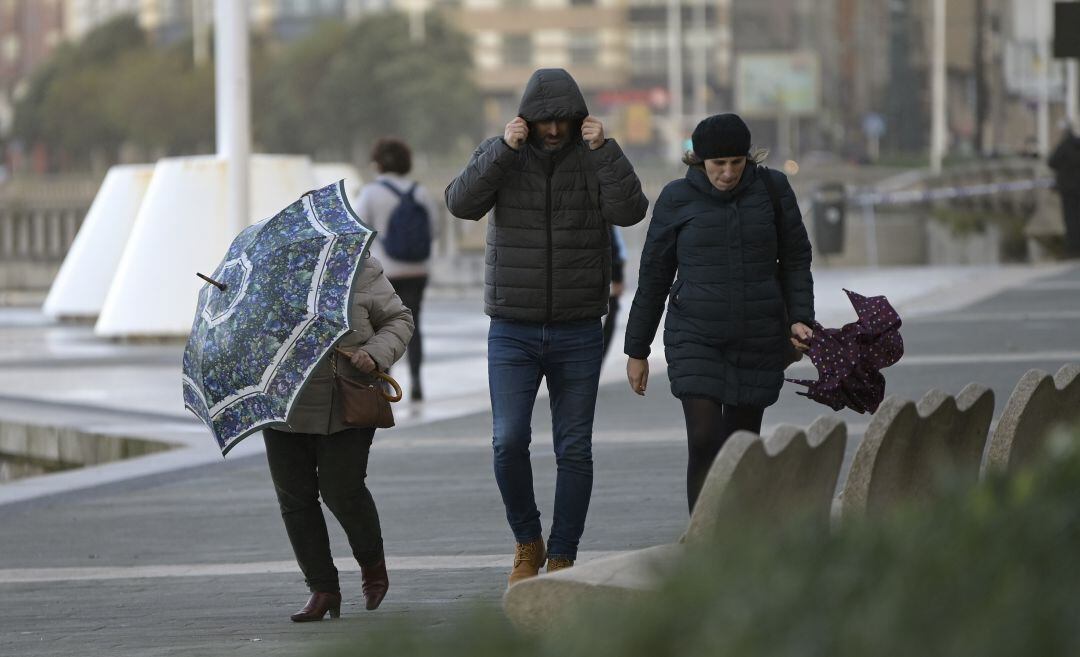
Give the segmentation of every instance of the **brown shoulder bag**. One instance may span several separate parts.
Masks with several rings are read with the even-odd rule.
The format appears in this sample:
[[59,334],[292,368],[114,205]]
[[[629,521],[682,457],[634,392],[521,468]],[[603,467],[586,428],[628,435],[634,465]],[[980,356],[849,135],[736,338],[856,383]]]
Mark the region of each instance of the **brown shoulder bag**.
[[[337,370],[337,359],[339,355],[347,358],[351,355],[346,351],[335,347],[335,353],[332,361],[337,395],[340,402],[343,423],[347,426],[361,428],[389,428],[396,425],[390,403],[402,399],[402,391],[399,384],[390,376],[377,370],[371,372],[371,376],[378,378],[377,382],[371,382],[346,376]],[[387,393],[386,384],[390,385],[395,390],[393,396]]]

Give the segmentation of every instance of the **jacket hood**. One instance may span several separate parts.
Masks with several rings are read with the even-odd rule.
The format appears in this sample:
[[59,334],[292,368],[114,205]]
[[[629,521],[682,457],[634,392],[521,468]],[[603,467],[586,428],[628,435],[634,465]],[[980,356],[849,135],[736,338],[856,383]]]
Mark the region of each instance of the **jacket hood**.
[[524,90],[518,112],[519,116],[529,122],[559,120],[582,121],[589,113],[583,96],[576,82],[565,69],[539,69],[533,73]]

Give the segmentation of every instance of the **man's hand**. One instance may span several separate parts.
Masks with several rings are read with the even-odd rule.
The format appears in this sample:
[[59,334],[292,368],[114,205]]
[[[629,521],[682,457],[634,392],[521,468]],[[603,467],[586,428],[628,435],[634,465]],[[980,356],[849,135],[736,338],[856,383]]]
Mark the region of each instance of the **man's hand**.
[[649,372],[649,365],[647,360],[630,357],[627,363],[627,374],[629,383],[632,390],[640,396],[644,396],[647,387],[647,383]]
[[610,295],[612,297],[621,297],[624,291],[624,282],[611,282]]
[[602,122],[591,116],[587,116],[582,123],[581,132],[583,140],[586,141],[591,150],[595,150],[603,145],[605,140]]
[[797,350],[804,352],[810,349],[809,343],[813,336],[813,331],[806,325],[800,322],[791,325],[790,329],[791,333],[791,341]]
[[527,123],[522,117],[517,117],[506,125],[503,138],[506,143],[514,150],[520,150],[525,143],[529,132]]
[[375,362],[367,352],[361,349],[358,349],[351,354],[350,359],[351,364],[363,373],[370,373],[376,370],[377,366]]

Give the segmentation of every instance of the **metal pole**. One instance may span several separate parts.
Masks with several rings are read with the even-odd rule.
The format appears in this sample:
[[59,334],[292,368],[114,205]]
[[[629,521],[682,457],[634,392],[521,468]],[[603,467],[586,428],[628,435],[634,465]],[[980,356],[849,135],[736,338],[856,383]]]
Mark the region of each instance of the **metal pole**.
[[1066,63],[1067,76],[1066,79],[1067,84],[1066,93],[1066,116],[1075,135],[1080,133],[1080,64],[1077,59],[1069,59]]
[[787,110],[786,100],[780,97],[777,109],[777,136],[779,156],[785,159],[792,159],[792,125],[790,117]]
[[695,25],[694,66],[694,100],[693,111],[695,120],[699,120],[707,116],[707,99],[708,95],[707,76],[707,67],[708,37],[709,32],[707,23],[706,0],[696,0],[693,7],[694,11],[693,21]]
[[946,146],[946,5],[946,0],[930,0],[933,4],[932,82],[932,114],[930,163],[932,172],[936,174],[941,172]]
[[1050,48],[1051,29],[1048,18],[1048,11],[1051,0],[1037,0],[1032,8],[1035,13],[1037,47],[1037,54],[1039,65],[1037,121],[1037,146],[1040,157],[1044,158],[1049,154],[1050,142],[1050,118],[1049,109],[1051,53]]
[[421,43],[425,41],[426,35],[424,17],[426,11],[425,0],[412,0],[409,3],[409,24],[410,40],[415,43]]
[[683,123],[684,117],[681,10],[682,0],[667,0],[667,29],[669,116],[669,154],[672,160],[677,162],[683,154]]
[[208,41],[209,31],[209,23],[207,13],[207,0],[192,0],[193,58],[195,66],[201,66],[209,62],[209,45]]
[[251,150],[249,80],[246,2],[231,0],[215,0],[215,47],[217,155],[227,162],[227,228],[233,236],[249,224],[249,163]]
[[868,265],[872,267],[878,267],[879,261],[876,232],[876,214],[874,205],[871,201],[863,205],[864,227],[866,240],[867,260]]
[[973,51],[975,87],[975,151],[981,156],[986,156],[990,150],[988,144],[987,133],[990,104],[986,61],[987,45],[986,30],[987,18],[987,0],[976,0],[975,10],[976,22],[975,41]]

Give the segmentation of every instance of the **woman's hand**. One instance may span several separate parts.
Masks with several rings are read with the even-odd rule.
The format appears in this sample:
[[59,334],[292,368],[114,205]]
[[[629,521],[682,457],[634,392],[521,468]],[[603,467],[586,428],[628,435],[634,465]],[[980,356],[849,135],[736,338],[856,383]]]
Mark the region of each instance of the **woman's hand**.
[[646,390],[649,371],[649,365],[647,360],[630,357],[627,363],[627,374],[629,383],[632,390],[639,395],[644,396]]
[[806,325],[800,322],[796,322],[790,326],[791,337],[790,338],[792,343],[796,349],[802,352],[808,351],[810,347],[809,344],[813,336],[813,331]]
[[350,356],[350,360],[351,364],[363,373],[370,373],[376,370],[377,366],[375,362],[367,352],[362,349],[356,349]]

